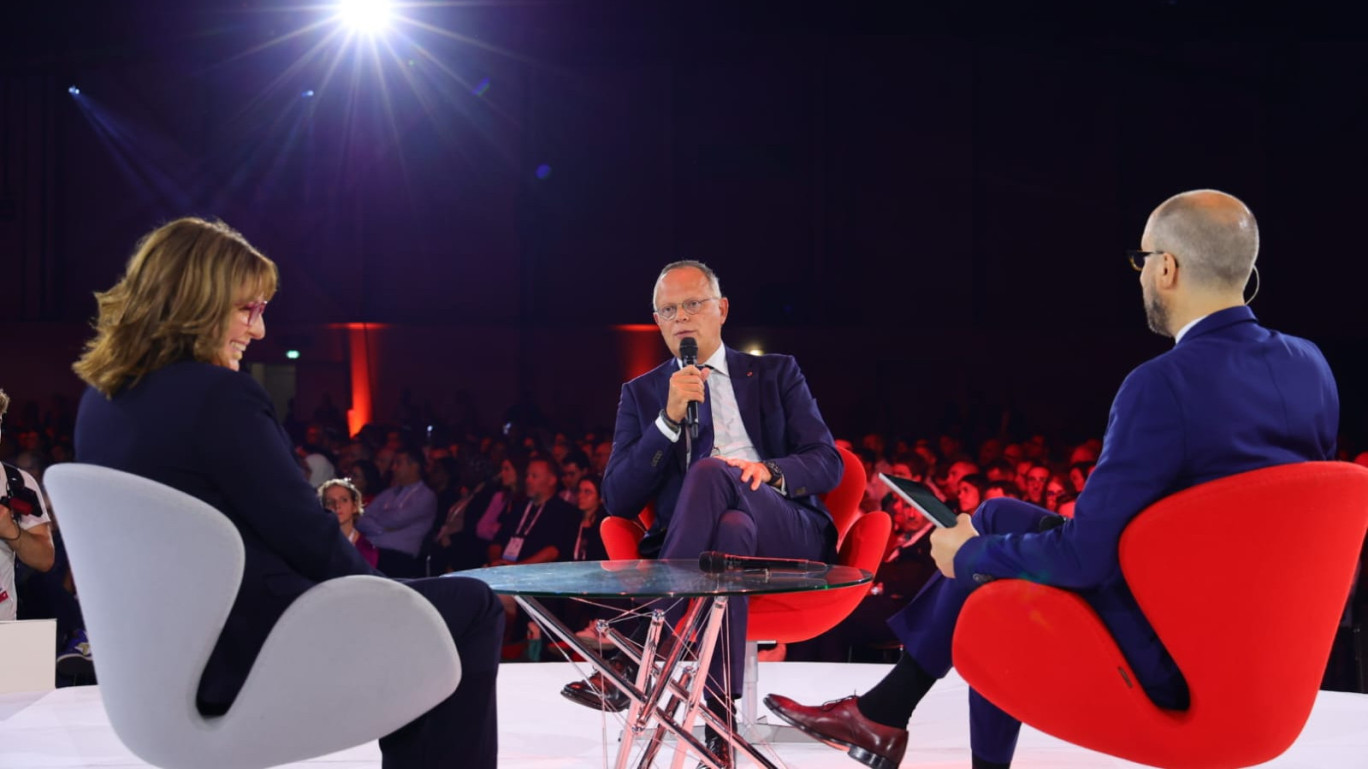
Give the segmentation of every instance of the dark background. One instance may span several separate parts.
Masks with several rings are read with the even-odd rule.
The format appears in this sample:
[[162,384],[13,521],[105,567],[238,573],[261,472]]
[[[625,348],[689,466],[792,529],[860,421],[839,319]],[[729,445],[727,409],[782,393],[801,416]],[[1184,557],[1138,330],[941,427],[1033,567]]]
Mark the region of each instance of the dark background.
[[1128,369],[1169,344],[1145,330],[1136,274],[1124,262],[1153,206],[1182,189],[1214,186],[1242,197],[1260,218],[1262,289],[1253,307],[1266,324],[1320,343],[1340,379],[1346,443],[1360,451],[1367,436],[1363,229],[1368,122],[1368,53],[1360,14],[1335,5],[1165,2],[987,3],[522,2],[400,8],[406,20],[380,41],[344,44],[322,10],[287,1],[30,3],[7,11],[0,96],[0,384],[20,403],[81,390],[70,369],[95,306],[90,294],[115,282],[139,234],[184,213],[223,217],[281,265],[282,289],[268,311],[269,334],[247,360],[281,365],[294,348],[298,411],[307,415],[326,392],[345,409],[350,396],[344,324],[369,322],[377,419],[395,415],[403,390],[444,416],[466,407],[492,428],[523,391],[555,418],[584,427],[610,424],[620,382],[666,354],[650,324],[649,291],[661,264],[698,257],[716,268],[732,304],[727,342],[797,355],[836,434],[994,430],[1008,407],[1016,430],[1039,429],[1065,440],[1102,434],[1108,401]]

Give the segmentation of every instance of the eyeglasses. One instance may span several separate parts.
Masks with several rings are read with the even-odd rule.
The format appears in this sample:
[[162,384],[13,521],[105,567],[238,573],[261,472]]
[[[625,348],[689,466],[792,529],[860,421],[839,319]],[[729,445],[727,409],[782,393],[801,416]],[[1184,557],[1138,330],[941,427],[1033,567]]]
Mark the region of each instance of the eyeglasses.
[[[1164,254],[1170,252],[1160,251],[1127,250],[1126,255],[1129,262],[1133,269],[1138,272],[1143,271],[1145,262],[1148,257]],[[1177,262],[1176,256],[1174,257],[1175,265]]]
[[655,314],[662,320],[671,321],[676,319],[681,308],[690,316],[698,314],[708,302],[716,301],[717,297],[702,299],[691,299],[678,304],[654,308]]
[[263,300],[249,303],[243,305],[238,309],[248,312],[248,322],[249,326],[254,325],[261,319],[268,303],[269,302]]

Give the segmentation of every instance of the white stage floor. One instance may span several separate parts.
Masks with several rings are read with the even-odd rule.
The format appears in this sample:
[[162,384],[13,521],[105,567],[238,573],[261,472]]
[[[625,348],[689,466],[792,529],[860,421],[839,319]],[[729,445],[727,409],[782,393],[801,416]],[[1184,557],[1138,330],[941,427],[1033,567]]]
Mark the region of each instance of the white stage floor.
[[[614,713],[606,716],[572,704],[558,695],[559,688],[578,674],[568,663],[506,664],[499,673],[500,765],[503,769],[566,769],[610,766],[611,758],[603,745],[615,749],[621,720]],[[95,687],[77,687],[36,694],[0,695],[0,769],[47,769],[147,767],[122,746],[110,727]],[[1262,766],[1280,769],[1368,768],[1368,695],[1321,692],[1302,737],[1281,757]],[[966,769],[970,766],[966,685],[953,673],[930,692],[912,719],[910,746],[903,766],[924,769]],[[796,663],[761,663],[759,692],[780,692],[806,703],[817,703],[869,688],[889,667],[884,665]],[[1019,769],[1066,769],[1130,767],[1137,765],[1074,747],[1025,727],[1013,766]],[[815,742],[777,744],[768,751],[779,765],[802,769],[854,769],[860,766],[843,753]],[[375,742],[291,766],[297,769],[378,769],[381,755]],[[452,768],[461,766],[460,757],[453,757]]]

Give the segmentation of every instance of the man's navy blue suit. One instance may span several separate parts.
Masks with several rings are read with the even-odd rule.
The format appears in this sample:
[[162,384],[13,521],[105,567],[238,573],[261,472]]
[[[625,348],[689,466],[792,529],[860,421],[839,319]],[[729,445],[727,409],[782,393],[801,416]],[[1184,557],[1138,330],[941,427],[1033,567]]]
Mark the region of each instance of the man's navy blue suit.
[[[1037,529],[1050,512],[1009,498],[985,502],[972,518],[979,535],[967,541],[954,558],[954,581],[937,574],[912,603],[888,622],[924,671],[939,678],[951,668],[951,640],[958,611],[972,589],[988,578],[1019,578],[1075,590],[1089,602],[1112,633],[1147,693],[1162,707],[1185,708],[1187,701],[1186,683],[1132,597],[1119,568],[1118,549],[1121,533],[1133,517],[1155,501],[1196,484],[1263,467],[1334,458],[1340,406],[1334,378],[1320,350],[1311,342],[1263,328],[1246,306],[1216,311],[1192,326],[1173,349],[1146,362],[1128,374],[1113,402],[1101,455],[1076,505],[1074,518],[1044,532]],[[970,695],[973,754],[991,762],[1010,762],[1020,724],[975,694]]]
[[[342,535],[335,516],[324,510],[293,456],[291,443],[276,419],[268,393],[248,375],[206,363],[184,362],[165,366],[108,399],[92,388],[85,392],[79,408],[75,436],[77,460],[140,475],[193,495],[223,512],[241,533],[245,550],[244,571],[239,593],[200,682],[197,704],[205,714],[225,713],[240,689],[269,632],[292,601],[320,581],[351,574],[376,574]],[[459,755],[464,765],[496,766],[497,738],[494,695],[503,617],[501,605],[483,583],[461,577],[406,582],[432,602],[446,620],[462,660],[462,679],[457,691],[423,716],[381,740],[385,768],[447,766]],[[349,667],[365,660],[338,660],[337,675],[347,676]],[[319,638],[319,654],[328,654],[328,638]],[[161,533],[147,530],[141,536],[156,537]]]
[[[711,399],[700,405],[700,431],[686,475],[684,437],[672,443],[655,424],[667,400],[670,378],[680,365],[674,358],[622,386],[612,451],[603,480],[604,504],[611,515],[635,517],[648,502],[655,502],[655,520],[640,545],[643,557],[696,558],[702,551],[715,550],[741,555],[833,560],[836,533],[830,515],[817,496],[835,487],[842,476],[842,460],[794,357],[783,355],[748,355],[726,347],[726,360],[740,418],[761,459],[774,461],[783,473],[787,497],[764,485],[753,491],[739,480],[740,471],[711,456],[713,445]],[[732,682],[740,682],[745,639],[746,601],[732,601],[728,607],[731,625],[730,672]]]

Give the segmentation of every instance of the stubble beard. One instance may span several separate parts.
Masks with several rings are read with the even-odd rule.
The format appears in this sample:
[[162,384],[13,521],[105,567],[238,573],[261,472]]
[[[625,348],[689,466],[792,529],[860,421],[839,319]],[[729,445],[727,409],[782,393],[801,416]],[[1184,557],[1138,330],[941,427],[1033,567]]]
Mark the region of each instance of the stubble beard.
[[1145,298],[1145,310],[1148,329],[1161,336],[1172,338],[1172,333],[1169,329],[1169,312],[1157,296],[1152,295]]

